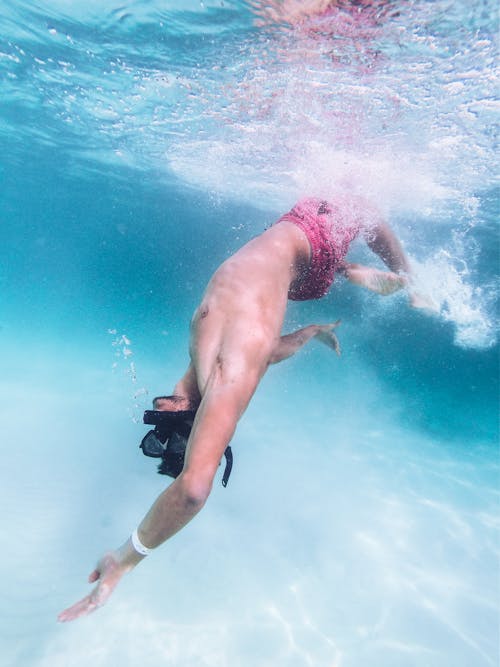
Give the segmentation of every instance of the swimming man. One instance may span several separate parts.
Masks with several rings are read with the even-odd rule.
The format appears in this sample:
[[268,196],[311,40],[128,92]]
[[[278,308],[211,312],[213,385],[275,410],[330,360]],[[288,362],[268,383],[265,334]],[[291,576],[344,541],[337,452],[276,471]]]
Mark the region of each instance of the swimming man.
[[[181,473],[156,500],[130,538],[117,550],[106,553],[89,576],[89,583],[97,583],[91,593],[59,615],[59,621],[69,621],[90,613],[105,603],[122,577],[144,559],[151,550],[159,546],[184,527],[203,507],[210,493],[215,472],[239,421],[268,366],[289,357],[313,337],[337,350],[334,325],[311,325],[287,335],[280,336],[288,299],[303,300],[320,298],[328,292],[336,273],[341,273],[352,282],[381,294],[387,294],[407,287],[409,266],[401,245],[389,228],[366,202],[353,197],[339,197],[328,201],[311,198],[302,200],[265,232],[250,241],[222,264],[213,275],[191,321],[190,364],[184,376],[175,387],[174,396],[158,399],[155,409],[168,410],[198,409],[187,445],[184,468]],[[388,267],[388,271],[347,263],[345,259],[350,243],[360,234]]]

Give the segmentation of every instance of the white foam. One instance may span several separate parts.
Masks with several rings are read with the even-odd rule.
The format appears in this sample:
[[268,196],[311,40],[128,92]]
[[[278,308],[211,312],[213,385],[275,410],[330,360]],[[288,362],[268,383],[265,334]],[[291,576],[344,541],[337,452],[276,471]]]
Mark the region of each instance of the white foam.
[[422,262],[413,261],[415,275],[414,284],[416,290],[429,298],[443,319],[453,324],[455,329],[455,342],[462,347],[467,348],[483,349],[493,346],[497,339],[496,323],[487,308],[496,291],[495,285],[475,286],[471,283],[470,271],[466,261],[459,257],[454,257],[448,250],[440,249]]

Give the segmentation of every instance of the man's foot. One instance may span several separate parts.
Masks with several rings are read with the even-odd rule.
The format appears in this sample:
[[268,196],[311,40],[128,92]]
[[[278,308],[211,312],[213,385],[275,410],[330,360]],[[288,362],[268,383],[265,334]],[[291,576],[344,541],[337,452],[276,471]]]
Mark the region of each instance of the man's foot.
[[407,278],[393,272],[383,271],[376,269],[366,269],[363,273],[362,281],[359,284],[364,287],[381,295],[388,295],[400,290],[407,286]]
[[418,292],[410,291],[409,298],[411,307],[422,310],[429,311],[429,313],[439,313],[439,305],[429,296]]
[[341,323],[341,319],[333,323],[325,325],[314,325],[317,329],[317,333],[313,336],[332,349],[340,356],[341,352],[340,344],[338,339],[333,330],[335,328]]
[[387,295],[402,289],[408,286],[408,277],[389,271],[385,271],[357,264],[347,264],[344,273],[348,280],[357,285],[375,292],[381,295]]

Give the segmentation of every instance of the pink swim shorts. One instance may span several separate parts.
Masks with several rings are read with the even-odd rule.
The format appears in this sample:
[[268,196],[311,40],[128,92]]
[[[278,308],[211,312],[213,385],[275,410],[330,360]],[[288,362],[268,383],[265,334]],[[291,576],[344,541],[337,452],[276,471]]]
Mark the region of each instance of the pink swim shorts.
[[361,223],[358,216],[345,215],[345,206],[315,198],[306,198],[301,200],[287,213],[280,218],[275,225],[285,221],[294,223],[307,235],[311,248],[311,256],[309,265],[297,285],[290,289],[288,296],[290,300],[305,300],[322,298],[327,293],[335,277],[335,272],[342,264],[352,240],[359,234]]

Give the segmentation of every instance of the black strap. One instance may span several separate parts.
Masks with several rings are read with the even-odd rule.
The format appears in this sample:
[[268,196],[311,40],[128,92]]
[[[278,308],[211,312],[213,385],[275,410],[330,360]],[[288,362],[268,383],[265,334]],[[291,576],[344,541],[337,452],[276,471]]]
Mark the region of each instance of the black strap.
[[170,411],[146,410],[143,417],[143,423],[150,425],[177,424],[189,420],[193,420],[196,414],[196,410]]
[[[170,437],[173,432],[188,440],[192,426],[192,422],[196,414],[196,410],[180,411],[168,411],[146,410],[142,421],[146,424],[155,425],[155,435]],[[232,470],[233,462],[233,457],[231,448],[229,445],[224,452],[226,463],[222,481],[223,487],[226,487]],[[163,443],[165,438],[160,438]]]
[[224,454],[226,460],[226,464],[223,476],[222,483],[223,487],[226,487],[231,473],[233,462],[233,458],[232,451],[230,446],[228,446],[225,451]]

